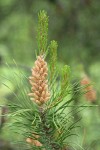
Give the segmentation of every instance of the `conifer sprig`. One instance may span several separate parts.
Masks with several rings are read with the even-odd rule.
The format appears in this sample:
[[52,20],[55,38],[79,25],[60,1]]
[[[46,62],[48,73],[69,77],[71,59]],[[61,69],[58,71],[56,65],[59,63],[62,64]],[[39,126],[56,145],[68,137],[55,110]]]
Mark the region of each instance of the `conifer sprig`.
[[[38,56],[36,59],[34,67],[32,69],[32,74],[30,78],[29,77],[28,82],[24,82],[25,84],[26,85],[22,85],[22,73],[20,77],[21,81],[21,82],[16,81],[14,76],[14,81],[17,83],[16,87],[20,90],[18,94],[15,94],[15,100],[11,102],[8,106],[10,114],[7,116],[11,117],[12,122],[10,124],[11,128],[13,128],[15,132],[22,135],[22,142],[27,145],[30,150],[32,149],[41,150],[65,150],[67,146],[68,145],[69,145],[68,141],[68,137],[72,136],[70,135],[75,135],[74,130],[77,126],[77,122],[80,120],[73,121],[72,113],[74,110],[70,109],[70,106],[72,106],[75,97],[77,93],[77,92],[73,94],[73,86],[70,81],[71,81],[71,75],[69,66],[64,66],[61,70],[60,68],[61,72],[60,74],[57,67],[57,46],[58,48],[57,42],[53,41],[52,41],[49,46],[49,50],[47,47],[48,23],[48,17],[45,11],[40,11],[39,15],[38,16],[39,21],[38,24],[38,34],[37,38],[38,42],[38,50],[39,48]],[[47,63],[45,59],[47,52],[50,53],[50,60],[48,65],[47,67]],[[77,98],[79,97],[78,96],[82,94],[79,87],[78,89],[77,87],[78,94]],[[75,113],[78,113],[78,107],[76,105],[75,109],[77,110]],[[19,77],[19,74],[16,76]],[[48,70],[49,67],[49,72]]]
[[53,42],[52,40],[49,47],[50,51],[49,54],[50,52],[50,63],[49,61],[50,69],[50,78],[49,79],[51,84],[53,81],[53,79],[57,72],[56,73],[57,69],[57,50],[58,46],[57,42],[53,40]]
[[44,11],[40,11],[38,15],[38,33],[37,31],[38,35],[37,38],[38,44],[38,48],[39,52],[38,55],[41,55],[46,54],[47,48],[47,43],[48,29],[48,18],[47,13],[43,10]]

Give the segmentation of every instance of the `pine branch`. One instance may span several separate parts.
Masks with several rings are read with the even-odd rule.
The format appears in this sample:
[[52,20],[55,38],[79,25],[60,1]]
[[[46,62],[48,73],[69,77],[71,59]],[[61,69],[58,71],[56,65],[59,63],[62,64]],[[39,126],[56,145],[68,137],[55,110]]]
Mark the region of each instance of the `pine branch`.
[[45,112],[41,109],[40,111],[41,123],[43,124],[41,124],[43,131],[45,139],[46,144],[48,149],[51,150],[58,150],[59,148],[59,147],[55,142],[54,144],[54,140],[53,137],[49,134],[51,133],[49,133],[51,129],[50,126],[46,125],[47,120],[46,122],[46,116]]
[[[68,142],[68,138],[73,135],[77,135],[73,130],[79,126],[77,124],[79,120],[75,120],[74,123],[71,115],[74,110],[75,109],[75,113],[79,113],[81,106],[74,106],[73,102],[76,97],[82,96],[82,87],[77,87],[73,94],[73,86],[70,81],[71,81],[71,74],[69,66],[65,66],[61,69],[57,69],[57,46],[58,48],[57,42],[53,41],[49,44],[49,50],[47,44],[48,21],[48,17],[45,11],[40,11],[38,16],[39,20],[38,29],[38,34],[37,38],[38,42],[38,54],[36,58],[35,64],[31,71],[32,74],[31,77],[27,78],[19,71],[19,73],[14,75],[12,83],[16,85],[17,89],[20,89],[20,94],[14,93],[15,100],[8,104],[9,112],[8,117],[10,117],[12,121],[8,124],[14,132],[19,135],[20,133],[22,142],[31,149],[42,150],[63,150],[67,148]],[[45,58],[50,52],[50,59],[48,65]],[[24,82],[24,78],[29,82]],[[10,89],[6,84],[5,86]],[[69,109],[73,107],[74,109]]]

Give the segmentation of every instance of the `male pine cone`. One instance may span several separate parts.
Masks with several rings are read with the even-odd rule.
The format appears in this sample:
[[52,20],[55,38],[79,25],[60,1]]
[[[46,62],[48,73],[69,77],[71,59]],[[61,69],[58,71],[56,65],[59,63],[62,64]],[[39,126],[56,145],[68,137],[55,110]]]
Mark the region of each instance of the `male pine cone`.
[[32,69],[32,75],[33,76],[29,77],[29,81],[32,86],[31,90],[33,91],[27,95],[31,96],[29,97],[33,97],[31,99],[36,102],[36,103],[40,105],[44,104],[48,99],[49,101],[50,95],[50,93],[48,89],[48,82],[47,78],[48,74],[48,70],[46,61],[44,59],[43,54],[42,56],[38,56],[36,62],[35,60],[35,65]]

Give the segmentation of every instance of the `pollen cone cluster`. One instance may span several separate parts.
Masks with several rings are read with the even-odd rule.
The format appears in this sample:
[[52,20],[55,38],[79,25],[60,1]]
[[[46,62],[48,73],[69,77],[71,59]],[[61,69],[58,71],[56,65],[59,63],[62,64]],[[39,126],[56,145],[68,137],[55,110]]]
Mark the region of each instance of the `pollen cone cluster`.
[[45,61],[43,56],[38,56],[36,62],[35,60],[35,65],[32,69],[32,75],[33,76],[29,77],[30,84],[32,85],[31,91],[32,89],[32,92],[28,94],[30,96],[32,100],[36,102],[36,103],[40,105],[44,104],[48,99],[49,101],[50,95],[50,93],[48,89],[48,82],[47,78],[48,74],[48,70],[46,61]]
[[38,141],[39,136],[38,135],[34,135],[33,133],[33,136],[37,139],[28,138],[27,137],[26,142],[33,145],[39,147],[43,145]]

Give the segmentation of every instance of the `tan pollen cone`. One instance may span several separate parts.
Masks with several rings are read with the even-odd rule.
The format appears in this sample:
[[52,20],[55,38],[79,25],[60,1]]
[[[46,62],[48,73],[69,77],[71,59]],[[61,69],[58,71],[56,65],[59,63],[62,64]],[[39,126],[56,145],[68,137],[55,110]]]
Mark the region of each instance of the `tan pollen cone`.
[[33,76],[29,77],[29,81],[32,86],[31,91],[32,89],[32,92],[28,94],[31,98],[31,99],[37,103],[37,104],[41,105],[45,103],[46,101],[50,99],[50,93],[48,89],[48,82],[47,78],[48,74],[48,70],[46,61],[45,61],[43,56],[38,56],[36,62],[35,60],[35,65],[32,69],[32,75]]
[[35,140],[31,138],[27,138],[26,141],[28,143],[38,147],[42,146],[42,145],[37,139],[40,137],[37,135],[32,134],[35,136],[36,140]]
[[90,79],[88,78],[90,77],[85,76],[81,81],[81,85],[86,85],[88,86],[84,89],[87,91],[85,95],[87,100],[92,102],[96,101],[97,96],[96,98],[96,92],[93,87],[93,85],[87,85],[91,83]]

